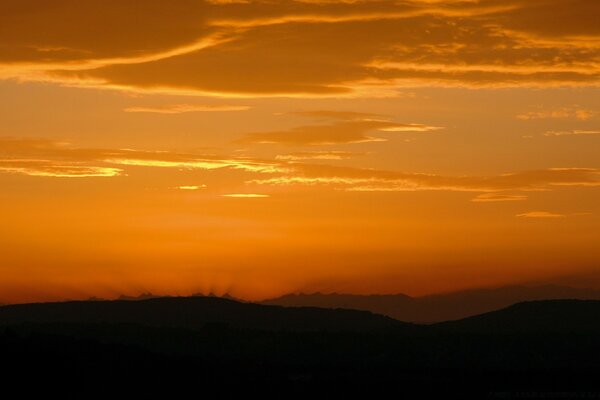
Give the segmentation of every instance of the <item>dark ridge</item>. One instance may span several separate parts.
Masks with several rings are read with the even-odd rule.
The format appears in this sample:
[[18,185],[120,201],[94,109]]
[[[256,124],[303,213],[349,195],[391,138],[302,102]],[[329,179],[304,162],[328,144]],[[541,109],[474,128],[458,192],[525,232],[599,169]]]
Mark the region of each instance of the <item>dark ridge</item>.
[[493,334],[502,333],[600,333],[600,301],[594,300],[548,300],[538,301],[522,302],[500,310],[459,320],[444,322],[432,325],[433,327],[452,332]]
[[79,386],[78,395],[91,388],[108,396],[123,390],[156,396],[159,389],[172,398],[174,390],[206,394],[213,391],[225,398],[233,398],[234,392],[265,394],[286,398],[315,396],[337,398],[341,395],[363,393],[371,398],[378,389],[401,398],[533,398],[537,392],[543,398],[590,398],[587,393],[600,393],[600,301],[546,301],[526,302],[475,317],[427,326],[411,325],[367,312],[310,308],[290,308],[243,303],[215,297],[174,297],[132,301],[98,301],[16,305],[0,307],[0,353],[7,370],[3,375],[4,390],[14,383],[19,393],[38,388],[47,393],[50,387],[62,394]]
[[0,307],[0,325],[6,325],[24,323],[125,323],[152,326],[200,329],[207,325],[221,324],[237,328],[253,329],[306,331],[315,330],[366,330],[390,328],[413,328],[411,324],[402,323],[391,318],[365,311],[349,310],[334,310],[311,307],[289,308],[238,302],[233,300],[222,298],[193,296],[195,297],[166,297],[132,301],[126,300],[102,301],[76,301],[11,305]]

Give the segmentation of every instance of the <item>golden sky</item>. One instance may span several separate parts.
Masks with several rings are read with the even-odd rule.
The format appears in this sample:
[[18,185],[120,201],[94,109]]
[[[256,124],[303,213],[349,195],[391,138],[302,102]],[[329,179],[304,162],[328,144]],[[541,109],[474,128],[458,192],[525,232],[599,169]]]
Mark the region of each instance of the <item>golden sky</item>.
[[[294,291],[423,294],[524,282],[557,282],[598,275],[600,264],[600,2],[596,0],[150,0],[2,0],[0,10],[0,302],[33,301],[153,292],[159,294],[226,293],[249,299],[260,299]],[[580,279],[583,285],[599,285],[600,280]]]

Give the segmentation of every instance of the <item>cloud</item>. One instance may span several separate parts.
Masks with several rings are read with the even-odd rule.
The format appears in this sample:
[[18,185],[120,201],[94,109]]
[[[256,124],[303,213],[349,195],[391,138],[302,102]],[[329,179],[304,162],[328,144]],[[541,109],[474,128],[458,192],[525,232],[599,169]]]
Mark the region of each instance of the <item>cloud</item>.
[[243,144],[279,144],[293,146],[312,146],[387,141],[385,137],[369,135],[369,131],[392,132],[425,132],[443,129],[439,127],[410,123],[398,123],[385,119],[382,115],[347,112],[323,111],[316,111],[312,112],[303,112],[299,115],[311,117],[321,117],[335,121],[327,124],[299,126],[285,131],[261,132],[247,134],[236,142]]
[[524,195],[512,195],[496,193],[485,193],[479,195],[475,197],[470,201],[475,202],[493,202],[522,201],[527,200],[528,196]]
[[68,143],[53,141],[41,138],[24,138],[0,137],[0,173],[19,174],[40,177],[71,178],[82,178],[113,177],[124,175],[123,169],[111,165],[107,165],[100,160],[96,159],[97,151],[88,149],[84,150],[70,148]]
[[235,194],[226,194],[222,195],[223,197],[238,198],[266,198],[271,196],[264,194],[244,193],[237,193]]
[[298,152],[282,155],[277,155],[276,158],[278,160],[293,161],[308,160],[338,160],[349,159],[366,155],[369,153],[365,152],[359,152],[337,151],[313,151],[311,152]]
[[528,218],[563,218],[567,216],[563,214],[562,214],[544,211],[533,211],[529,212],[523,213],[517,215],[517,217]]
[[153,107],[149,106],[134,106],[125,108],[124,111],[130,113],[147,113],[170,114],[179,114],[193,112],[219,112],[242,111],[248,110],[252,107],[246,106],[216,105],[204,105],[182,104],[174,104],[176,105],[157,106]]
[[167,168],[173,168],[185,170],[204,170],[227,169],[240,170],[257,173],[263,173],[286,172],[285,165],[278,161],[260,160],[243,157],[223,157],[212,155],[203,155],[169,152],[135,150],[131,149],[90,149],[73,147],[67,144],[43,139],[0,138],[0,172],[25,174],[35,176],[74,177],[105,177],[122,175],[124,167]]
[[390,123],[374,121],[358,121],[354,122],[343,122],[334,124],[320,125],[313,125],[297,127],[287,131],[262,132],[246,134],[238,143],[245,144],[281,144],[295,146],[309,146],[343,144],[388,141],[385,138],[368,135],[367,132],[389,126]]
[[548,119],[553,119],[572,118],[580,120],[588,120],[594,117],[598,113],[591,110],[577,108],[567,107],[557,109],[547,110],[530,111],[520,114],[515,117],[518,119],[525,120]]
[[[453,176],[339,166],[326,164],[309,164],[297,160],[279,159],[275,160],[160,151],[147,151],[131,149],[108,149],[78,148],[68,144],[41,139],[0,138],[0,172],[42,177],[88,178],[126,176],[131,168],[145,168],[150,175],[152,168],[181,170],[212,170],[239,171],[245,174],[240,180],[240,184],[244,183],[253,190],[249,194],[260,193],[259,187],[270,186],[295,186],[322,187],[351,192],[422,191],[442,191],[471,192],[481,194],[472,201],[518,201],[529,191],[549,191],[574,187],[600,187],[600,170],[592,168],[554,168],[485,176]],[[200,185],[179,186],[179,190],[191,190],[205,187]]]
[[[50,3],[39,0],[4,0],[0,14],[0,46],[3,50],[0,54],[0,61],[13,63],[77,65],[92,61],[103,60],[107,62],[122,62],[139,58],[143,60],[148,56],[170,51],[202,40],[215,32],[215,28],[210,26],[206,16],[207,7],[201,2],[189,0],[177,0],[167,5],[158,0],[148,0],[142,5],[132,1],[110,2],[99,0],[87,0],[83,3],[75,0],[58,0]],[[132,25],[132,15],[135,15],[135,26]]]
[[180,190],[188,190],[193,191],[202,189],[208,187],[204,184],[200,185],[194,185],[178,186],[177,188]]
[[244,158],[234,158],[210,156],[199,156],[188,154],[167,153],[136,151],[127,150],[107,154],[103,161],[110,164],[115,164],[125,166],[143,167],[166,168],[212,170],[226,168],[243,170],[251,172],[270,173],[283,171],[282,166],[274,162],[255,160]]
[[387,118],[381,114],[367,113],[358,112],[350,111],[342,111],[320,110],[313,111],[295,111],[288,114],[321,119],[330,120],[345,120],[347,121],[354,120],[385,119]]
[[600,135],[600,131],[596,130],[573,130],[569,131],[548,131],[544,133],[544,136],[552,137],[567,136],[589,136]]
[[123,170],[119,168],[71,164],[47,160],[10,160],[0,159],[0,172],[26,175],[30,176],[41,177],[72,178],[109,177],[122,176]]
[[328,186],[338,190],[372,192],[401,191],[450,191],[490,193],[508,191],[546,191],[568,186],[593,187],[600,187],[600,170],[581,168],[553,168],[549,169],[518,172],[492,176],[448,176],[431,174],[413,173],[323,165],[297,164],[288,165],[291,173],[273,177],[250,180],[249,184],[284,186]]
[[[600,29],[596,21],[600,6],[595,0],[562,0],[400,1],[390,0],[360,1],[218,1],[172,0],[168,5],[158,0],[149,0],[141,4],[128,1],[121,2],[61,0],[46,2],[39,0],[4,0],[0,10],[0,77],[24,80],[42,80],[77,86],[222,96],[369,96],[375,93],[394,93],[398,87],[429,86],[509,87],[520,86],[597,86],[600,82]],[[131,15],[135,15],[136,25],[131,25]]]

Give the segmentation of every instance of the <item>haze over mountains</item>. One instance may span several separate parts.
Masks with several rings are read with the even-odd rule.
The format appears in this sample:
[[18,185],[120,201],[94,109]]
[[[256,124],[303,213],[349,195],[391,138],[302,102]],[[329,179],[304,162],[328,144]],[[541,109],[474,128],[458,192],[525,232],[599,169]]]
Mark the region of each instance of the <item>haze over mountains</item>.
[[475,289],[443,294],[439,294],[420,297],[411,297],[404,294],[386,295],[360,295],[332,293],[328,294],[320,293],[306,294],[302,293],[285,295],[277,298],[265,300],[261,304],[292,306],[308,306],[328,308],[346,308],[360,310],[365,310],[384,315],[403,321],[422,323],[431,323],[459,319],[500,309],[520,302],[536,300],[571,299],[581,299],[600,300],[600,289],[582,288],[554,285],[531,286],[515,285],[496,288]]

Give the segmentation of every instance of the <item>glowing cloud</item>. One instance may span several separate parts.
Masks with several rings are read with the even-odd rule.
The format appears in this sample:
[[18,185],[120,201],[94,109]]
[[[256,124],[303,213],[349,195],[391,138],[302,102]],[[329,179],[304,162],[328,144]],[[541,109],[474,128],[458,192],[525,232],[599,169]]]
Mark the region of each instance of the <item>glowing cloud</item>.
[[271,196],[264,194],[244,193],[236,193],[234,194],[226,194],[222,195],[223,197],[238,198],[266,198]]
[[485,193],[477,196],[470,201],[475,202],[503,202],[522,201],[527,200],[528,196],[524,195],[513,195],[494,193]]
[[522,213],[517,215],[517,217],[528,218],[563,218],[567,215],[550,212],[544,211],[532,211],[530,212]]
[[569,107],[564,107],[559,109],[545,110],[531,111],[527,112],[517,115],[517,119],[525,120],[548,119],[555,119],[572,118],[580,120],[587,120],[592,118],[598,113],[591,110]]
[[[7,4],[0,16],[0,49],[10,49],[0,54],[0,77],[53,82],[77,86],[222,96],[370,96],[373,91],[400,87],[431,86],[511,87],[517,86],[596,85],[600,83],[598,28],[594,18],[600,11],[596,1],[566,2],[562,0],[535,1],[515,0],[508,3],[495,1],[326,1],[252,2],[244,0],[221,0],[207,1],[173,0],[167,4],[154,0],[140,4],[91,0],[82,5],[74,0],[64,0],[59,5],[32,0],[6,0]],[[132,27],[129,16],[136,14],[136,26]],[[555,15],[561,15],[560,23],[552,23]],[[338,45],[352,42],[353,46]]]
[[[289,166],[295,170],[295,174],[247,181],[251,184],[283,186],[298,185],[308,186],[327,185],[339,190],[369,192],[410,191],[430,191],[489,192],[499,196],[496,192],[509,191],[532,191],[549,190],[562,186],[570,186],[591,187],[600,185],[600,171],[595,169],[577,168],[554,168],[543,170],[528,171],[492,176],[449,176],[354,168],[325,165],[293,164]],[[494,198],[491,194],[488,200]]]
[[573,130],[571,131],[549,131],[545,133],[544,132],[544,136],[552,137],[569,136],[589,136],[600,135],[600,131],[596,130]]
[[56,161],[42,160],[0,160],[0,172],[21,174],[30,176],[39,177],[70,178],[83,178],[112,177],[122,175],[123,170],[118,168],[67,164]]
[[312,152],[297,152],[284,155],[277,155],[276,158],[278,160],[295,161],[306,160],[338,160],[349,159],[362,156],[369,154],[365,152],[332,151],[314,151]]
[[219,112],[242,111],[250,110],[250,106],[239,106],[217,105],[203,105],[181,104],[177,104],[175,105],[170,105],[157,107],[143,106],[129,107],[124,109],[125,112],[132,113],[147,113],[170,114],[179,114],[193,112]]
[[384,138],[367,134],[371,131],[400,132],[425,132],[442,129],[441,127],[436,127],[419,124],[408,124],[392,122],[379,115],[349,112],[323,111],[303,112],[297,114],[304,116],[337,120],[332,123],[321,125],[311,125],[296,127],[286,131],[260,132],[247,134],[237,142],[247,144],[279,144],[291,146],[313,146],[388,141]]
[[178,189],[182,190],[186,190],[193,191],[202,189],[207,187],[207,186],[203,184],[201,185],[195,185],[179,186]]

